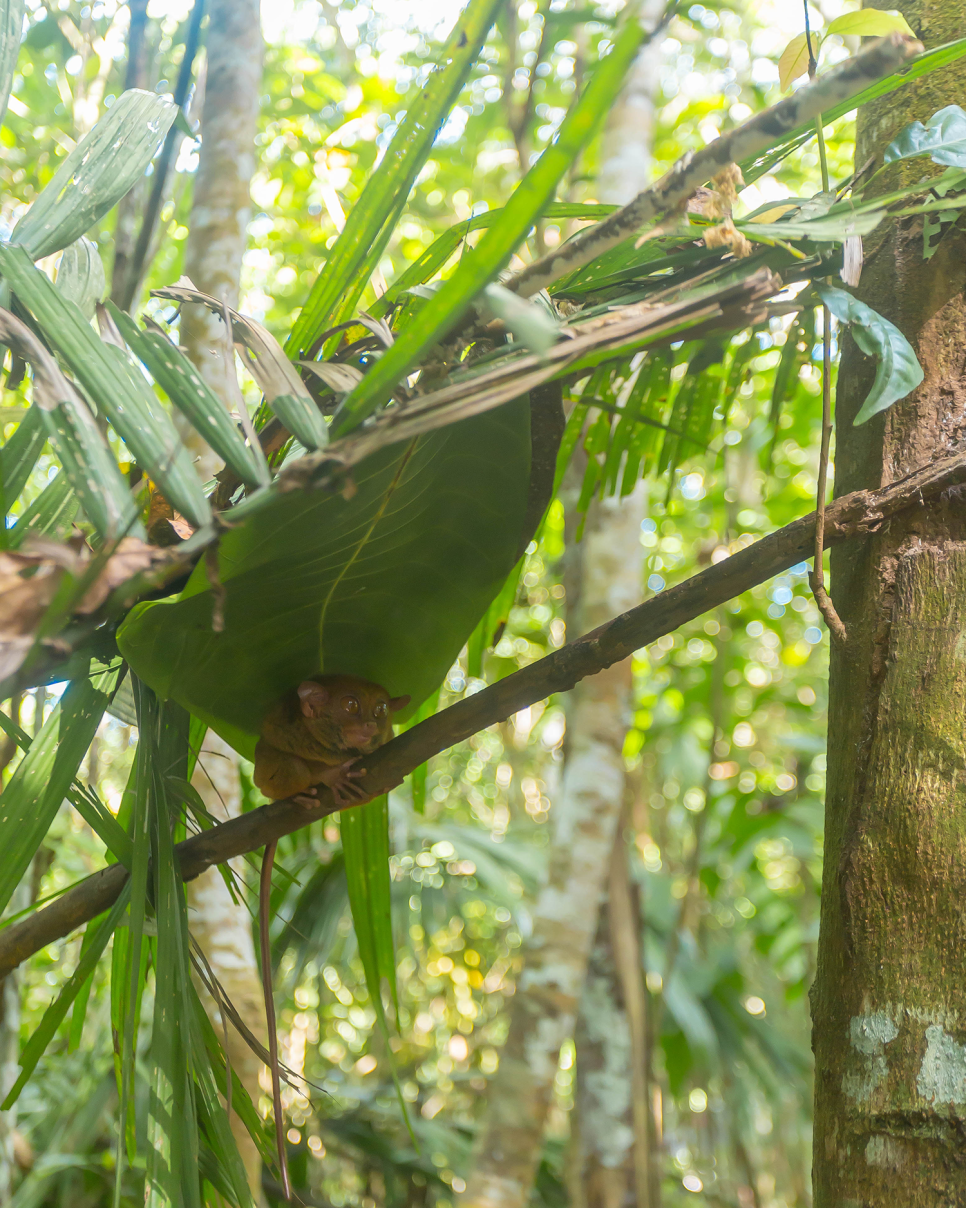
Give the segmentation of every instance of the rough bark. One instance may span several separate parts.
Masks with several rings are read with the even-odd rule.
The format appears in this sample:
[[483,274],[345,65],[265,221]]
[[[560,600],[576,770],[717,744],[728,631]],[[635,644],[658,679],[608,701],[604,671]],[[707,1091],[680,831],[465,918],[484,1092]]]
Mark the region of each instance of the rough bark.
[[[612,667],[577,687],[569,703],[567,756],[562,785],[551,812],[550,875],[533,908],[532,931],[523,946],[524,968],[511,1004],[508,1039],[486,1097],[487,1113],[479,1132],[463,1204],[475,1208],[522,1208],[528,1201],[539,1160],[561,1043],[572,1035],[621,807],[624,783],[623,747],[630,686],[630,667],[626,663]],[[618,608],[633,604],[640,596],[641,561],[639,536],[641,493],[624,500],[609,499],[590,508],[581,553],[579,621],[582,627],[599,625]]]
[[[220,870],[212,867],[188,885],[189,927],[204,952],[213,973],[248,1027],[264,1043],[266,1028],[264,1005],[258,976],[250,915],[242,904],[234,902]],[[241,796],[237,754],[211,730],[207,733],[192,781],[213,818],[223,820],[241,813]],[[230,1023],[226,1033],[231,1066],[256,1104],[260,1096],[259,1077],[263,1064]],[[244,1125],[233,1112],[232,1126],[253,1190],[259,1188],[261,1172],[260,1156]],[[197,990],[220,1037],[225,1038],[224,1022],[215,1001],[196,978]],[[241,881],[247,878],[247,867],[240,858],[231,864]]]
[[625,806],[611,853],[606,900],[601,909],[581,1001],[576,1036],[577,1066],[576,1114],[578,1119],[579,1168],[582,1180],[581,1202],[589,1208],[620,1208],[628,1202],[642,1208],[652,1205],[652,1142],[648,1102],[650,1061],[647,1049],[647,1005],[641,959],[640,906],[629,875],[626,829],[630,821],[628,795],[625,791]]
[[[621,1208],[625,1201],[650,1208],[650,1152],[645,1014],[646,1008],[640,949],[638,904],[630,882],[625,832],[629,822],[629,784],[623,785],[624,807],[609,859],[606,892],[591,949],[575,1037],[577,1066],[571,1165],[580,1182],[580,1208]],[[654,38],[642,47],[603,130],[597,192],[600,201],[623,205],[643,191],[651,180],[655,100],[660,88],[661,38]],[[640,16],[647,29],[657,29],[664,15],[665,0],[645,0]],[[640,530],[625,530],[632,565],[640,565]],[[613,701],[618,729],[624,721],[630,680]],[[636,520],[643,509],[634,507]]]
[[[194,187],[190,226],[185,255],[185,273],[199,289],[236,307],[250,211],[250,184],[255,164],[254,146],[261,81],[263,48],[260,28],[258,0],[208,0],[209,21],[206,42],[207,61],[200,160]],[[184,307],[179,340],[215,392],[233,408],[237,391],[229,374],[235,374],[234,356],[228,357],[225,328],[221,320],[201,306]],[[199,461],[199,470],[207,479],[222,463],[208,451]]]
[[[812,995],[816,1080],[814,1179],[817,1208],[840,1206],[929,1208],[966,1203],[966,980],[963,976],[966,880],[966,662],[966,531],[960,490],[954,489],[928,511],[895,518],[869,541],[844,543],[832,555],[834,599],[848,633],[846,646],[831,652],[826,849],[817,976]],[[846,339],[837,397],[836,492],[886,485],[910,469],[962,447],[966,428],[966,236],[950,225],[931,259],[924,261],[922,221],[916,217],[868,240],[860,297],[898,326],[913,344],[926,375],[918,391],[859,429],[851,422],[874,377],[872,364]],[[856,163],[861,165],[912,119],[925,120],[944,105],[963,102],[966,73],[962,61],[860,111]],[[962,0],[904,0],[899,8],[932,46],[963,35]],[[941,169],[918,159],[884,173],[882,188]]]

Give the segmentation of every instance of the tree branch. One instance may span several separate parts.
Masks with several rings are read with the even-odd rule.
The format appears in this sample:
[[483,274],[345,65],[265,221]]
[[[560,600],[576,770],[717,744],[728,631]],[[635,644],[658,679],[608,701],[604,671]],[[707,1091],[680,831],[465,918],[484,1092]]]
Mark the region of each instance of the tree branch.
[[[712,609],[812,556],[815,534],[814,511],[672,588],[666,590],[544,658],[440,712],[379,749],[366,761],[366,786],[374,796],[385,793],[426,760],[487,727],[552,694],[571,689],[579,680],[601,671]],[[919,507],[966,482],[966,450],[937,461],[878,491],[859,491],[835,501],[825,512],[825,546],[868,534],[902,512]],[[273,802],[186,840],[177,846],[182,878],[189,881],[210,866],[253,851],[340,809],[326,788],[319,787],[319,808],[308,809],[288,800]],[[122,865],[108,866],[31,916],[0,931],[0,980],[26,958],[108,909],[124,886],[128,873]]]
[[681,205],[699,188],[732,163],[743,161],[773,147],[784,135],[807,124],[824,111],[853,96],[873,82],[895,71],[914,55],[924,52],[922,44],[906,35],[895,33],[876,41],[771,108],[761,112],[698,151],[685,154],[657,183],[640,193],[634,200],[593,226],[584,229],[554,251],[529,264],[505,283],[526,298],[607,252],[664,213]]

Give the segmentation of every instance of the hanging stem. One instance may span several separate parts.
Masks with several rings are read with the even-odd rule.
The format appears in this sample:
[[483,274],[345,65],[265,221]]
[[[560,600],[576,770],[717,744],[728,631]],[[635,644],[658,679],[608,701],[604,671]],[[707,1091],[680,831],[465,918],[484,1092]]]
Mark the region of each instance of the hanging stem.
[[[846,629],[826,590],[824,580],[824,538],[828,464],[832,430],[831,407],[831,318],[827,305],[823,307],[822,428],[816,499],[816,517],[813,570],[810,576],[810,585],[817,604],[834,639],[841,644],[846,641]],[[823,192],[829,193],[830,183],[822,117],[819,113],[814,120],[818,144]],[[816,78],[817,62],[812,43],[807,0],[804,0],[805,30],[809,60],[808,73],[810,81]]]
[[831,402],[830,313],[828,307],[823,306],[823,356],[822,401],[823,405],[821,446],[818,473],[813,571],[810,577],[810,585],[817,604],[834,639],[843,644],[846,638],[846,629],[826,590],[824,582],[824,548],[825,506],[830,443],[832,431]]

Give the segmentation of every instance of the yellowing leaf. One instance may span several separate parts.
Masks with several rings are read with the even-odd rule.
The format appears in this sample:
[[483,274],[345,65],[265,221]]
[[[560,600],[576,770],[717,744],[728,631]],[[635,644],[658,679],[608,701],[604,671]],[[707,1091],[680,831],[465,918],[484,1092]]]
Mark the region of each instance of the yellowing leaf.
[[780,204],[764,212],[749,220],[754,223],[764,223],[768,224],[773,223],[783,214],[792,209],[796,208],[795,203]]
[[[780,86],[783,91],[788,89],[792,82],[807,71],[809,62],[808,41],[804,31],[795,37],[788,43],[779,60]],[[818,35],[812,34],[813,48],[817,54],[818,44]]]
[[895,31],[911,36],[915,36],[903,15],[897,10],[882,10],[867,8],[860,11],[844,14],[832,21],[828,27],[827,34],[833,34],[859,36],[884,36]]

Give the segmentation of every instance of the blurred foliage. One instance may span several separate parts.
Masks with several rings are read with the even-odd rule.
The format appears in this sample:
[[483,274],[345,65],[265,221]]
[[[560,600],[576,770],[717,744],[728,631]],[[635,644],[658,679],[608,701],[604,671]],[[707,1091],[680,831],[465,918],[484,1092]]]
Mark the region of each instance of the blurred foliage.
[[[810,1064],[807,1001],[817,931],[823,791],[826,642],[801,566],[634,656],[635,710],[625,750],[636,793],[629,849],[642,903],[648,988],[665,1003],[658,1064],[667,1204],[683,1204],[702,1186],[729,1205],[749,1186],[760,1208],[809,1203]],[[551,699],[433,759],[422,779],[392,796],[393,882],[400,1016],[389,1042],[419,1140],[417,1153],[400,1121],[385,1051],[350,928],[337,822],[330,820],[281,841],[274,948],[284,1060],[318,1089],[286,1093],[293,1178],[307,1201],[356,1206],[447,1204],[462,1187],[475,1123],[506,1032],[505,1000],[515,992],[530,898],[540,880],[566,741],[565,701]],[[269,34],[249,251],[245,263],[246,308],[283,336],[399,116],[400,97],[431,58],[445,31],[442,7],[298,2],[265,15]],[[789,321],[776,319],[727,351],[744,381],[709,450],[684,450],[671,487],[654,485],[641,533],[647,590],[658,590],[808,510],[815,491],[820,352],[807,332],[785,405],[773,406],[773,388]],[[391,282],[442,230],[502,201],[531,158],[551,138],[590,58],[612,29],[613,7],[526,1],[510,5],[421,176],[379,270]],[[17,200],[0,217],[6,231],[122,84],[126,9],[116,3],[30,2],[25,54],[1,141],[0,194]],[[80,1044],[71,1051],[65,1027],[17,1107],[25,1173],[15,1205],[106,1205],[111,1199],[116,1123],[107,970],[97,969]],[[776,5],[694,5],[673,21],[662,50],[654,172],[778,97]],[[530,550],[505,630],[482,666],[489,682],[563,644],[566,633],[564,513],[559,500]],[[34,899],[56,892],[105,864],[104,848],[77,814],[64,808],[34,863]],[[88,756],[84,777],[117,812],[133,756],[132,726],[109,717]],[[27,1038],[75,965],[80,939],[45,948],[24,969],[22,1034]],[[564,1204],[564,1165],[575,1055],[564,1047],[536,1204]],[[148,284],[167,284],[179,275],[196,152],[186,141],[164,215],[165,235]],[[817,190],[817,154],[810,144],[742,194],[744,209]],[[151,3],[152,84],[162,89],[177,70],[186,24],[186,5]],[[560,198],[592,201],[597,161],[593,147],[574,167]],[[851,171],[850,125],[842,121],[828,144],[833,179]],[[35,731],[57,692],[40,690],[14,705],[25,728]],[[479,687],[463,656],[445,680],[441,706]],[[668,936],[680,920],[687,930],[668,985],[663,987]],[[604,478],[607,439],[588,432],[587,453]],[[121,1203],[143,1203],[142,1172],[129,1170]],[[535,253],[570,229],[543,223],[530,240]],[[24,499],[36,498],[54,467],[42,456]],[[671,382],[681,381],[694,346],[675,349]],[[92,234],[109,261],[110,219]],[[692,865],[698,868],[698,893],[687,890]],[[262,800],[248,782],[247,804]]]

